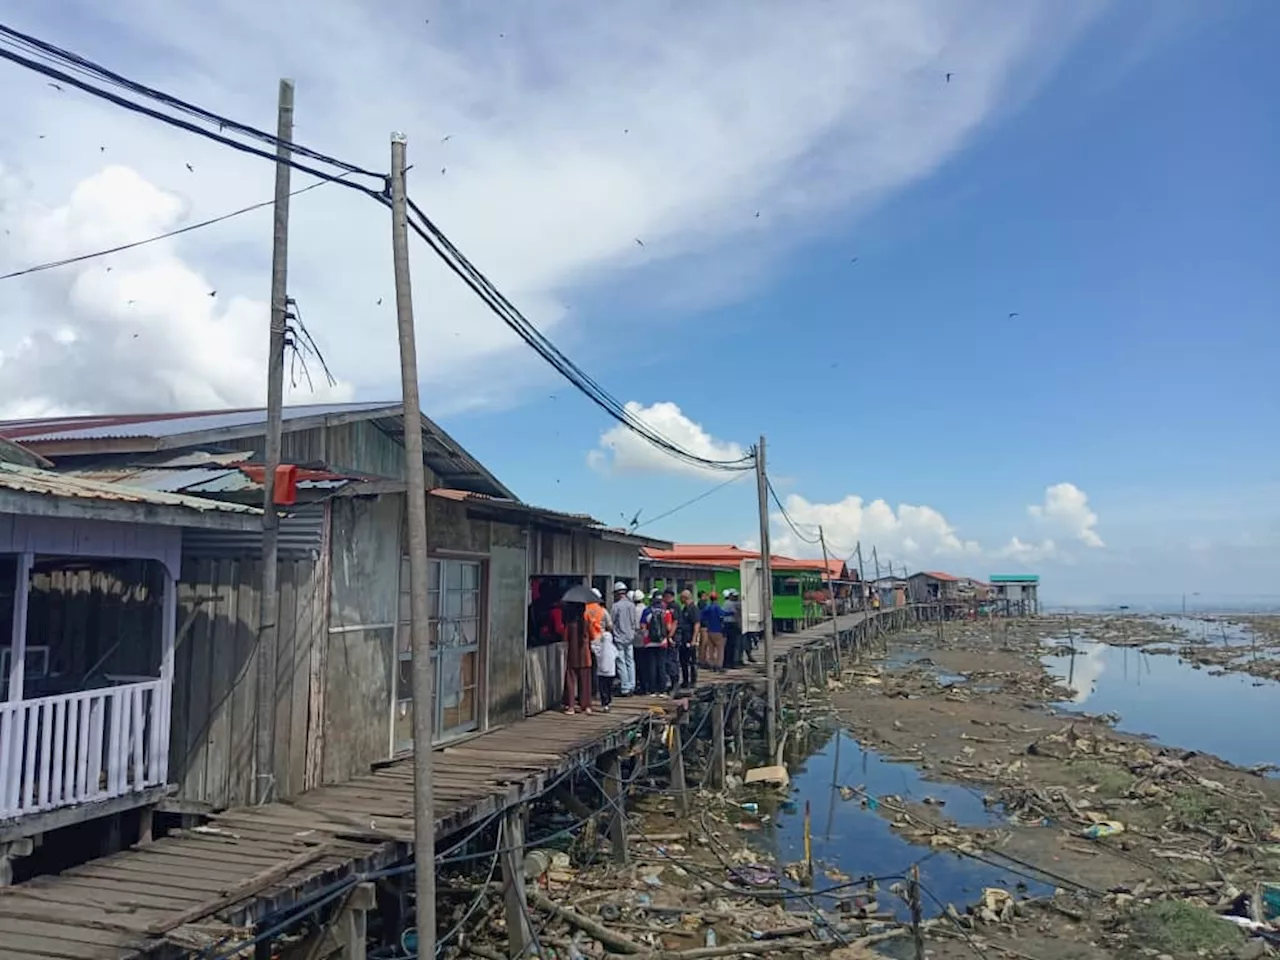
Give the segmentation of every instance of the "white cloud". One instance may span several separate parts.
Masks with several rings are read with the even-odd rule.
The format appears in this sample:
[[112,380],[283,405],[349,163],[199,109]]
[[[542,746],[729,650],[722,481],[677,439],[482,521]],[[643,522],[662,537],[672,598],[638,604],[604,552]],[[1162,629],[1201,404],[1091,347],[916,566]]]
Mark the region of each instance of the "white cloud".
[[[109,410],[130,411],[159,407],[194,408],[259,405],[265,401],[268,303],[221,290],[176,254],[172,242],[164,241],[77,266],[51,278],[61,302],[57,328],[31,330],[0,354],[0,373],[7,389],[0,401],[0,415],[14,417]],[[185,206],[179,198],[154,186],[129,167],[109,166],[77,185],[66,204],[49,210],[27,204],[11,222],[10,237],[36,260],[58,259],[82,250],[115,246],[135,238],[168,231],[181,222]],[[348,385],[328,388],[321,380],[316,387],[322,399],[345,399],[351,394]],[[315,382],[320,372],[312,359],[307,366]],[[289,375],[286,390],[296,395]]]
[[869,562],[873,544],[881,561],[906,562],[914,570],[941,557],[972,557],[981,553],[981,547],[976,541],[963,539],[940,512],[929,506],[900,504],[896,511],[882,498],[867,503],[859,496],[851,495],[836,503],[813,503],[798,494],[790,494],[783,501],[787,514],[803,536],[798,538],[780,511],[772,513],[771,544],[774,552],[810,557],[819,555],[820,547],[806,541],[817,539],[817,527],[821,524],[830,552],[843,557],[861,540],[864,560]]
[[1063,482],[1046,487],[1043,504],[1028,506],[1028,512],[1041,528],[1077,540],[1090,547],[1103,548],[1105,544],[1095,529],[1099,516],[1089,507],[1086,493],[1072,483]]
[[[1092,5],[944,0],[791,3],[607,4],[570,0],[548,5],[428,5],[395,0],[367,8],[331,0],[283,0],[264,21],[260,2],[233,0],[197,5],[141,0],[102,4],[13,0],[10,21],[151,83],[258,126],[271,128],[274,93],[281,73],[297,79],[297,140],[376,169],[386,168],[388,130],[408,132],[414,195],[480,267],[572,355],[650,309],[677,320],[683,310],[748,295],[789,248],[931,173],[995,114],[1027,94],[1085,21]],[[12,409],[185,405],[256,395],[252,358],[261,355],[258,313],[268,290],[270,215],[265,211],[185,236],[164,249],[130,258],[129,282],[97,273],[100,262],[10,282],[0,306],[0,349],[39,370],[4,392]],[[0,185],[3,213],[76,210],[76,233],[0,246],[0,273],[56,253],[80,253],[106,238],[131,240],[153,228],[210,216],[270,196],[272,167],[72,93],[4,64],[8,95],[0,104],[0,150],[10,168]],[[387,221],[381,206],[331,185],[294,200],[289,289],[342,377],[362,395],[385,394],[397,383]],[[502,404],[547,373],[519,342],[419,247],[413,261],[422,367],[432,408]],[[111,194],[78,206],[74,198],[109,165],[136,171],[136,211]],[[612,306],[587,315],[581,294],[627,281],[629,319]],[[151,346],[134,344],[116,300],[139,299]],[[125,396],[92,394],[84,382],[106,362]],[[220,291],[215,305],[197,300],[205,286]],[[50,345],[46,332],[60,328],[75,334]]]
[[1008,558],[1020,563],[1031,563],[1051,559],[1059,555],[1058,547],[1052,539],[1045,539],[1038,543],[1025,543],[1018,536],[1013,536],[1007,544],[996,552],[995,556],[999,558]]
[[[593,469],[607,473],[668,472],[701,475],[713,472],[675,458],[651,444],[623,425],[617,424],[601,434],[597,447],[588,453],[587,462]],[[676,403],[658,402],[646,407],[635,401],[625,403],[626,411],[681,448],[704,459],[730,461],[742,458],[749,452],[736,442],[720,440],[712,436],[699,424],[686,417]]]

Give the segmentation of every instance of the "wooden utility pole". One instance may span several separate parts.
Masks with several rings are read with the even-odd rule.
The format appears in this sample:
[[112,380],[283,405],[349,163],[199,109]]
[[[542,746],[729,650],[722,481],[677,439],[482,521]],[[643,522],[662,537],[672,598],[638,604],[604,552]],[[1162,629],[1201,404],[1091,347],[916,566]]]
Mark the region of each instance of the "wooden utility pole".
[[831,603],[832,625],[833,652],[836,662],[837,676],[841,670],[838,616],[838,609],[835,592],[834,580],[831,575],[828,552],[825,542],[823,527],[819,525],[818,530],[823,553],[824,565],[827,575],[827,584]]
[[860,540],[856,544],[855,552],[858,560],[859,578],[862,596],[860,605],[864,612],[868,609],[868,598],[866,587],[864,566]]
[[770,532],[768,512],[768,483],[766,469],[766,450],[765,437],[761,435],[756,450],[756,464],[760,535],[760,556],[762,619],[762,641],[766,670],[766,690],[767,694],[766,721],[767,757],[774,758],[777,748],[777,730],[776,669],[773,648],[772,587]]
[[262,570],[257,648],[255,739],[253,756],[254,798],[259,803],[267,803],[274,794],[274,748],[276,733],[276,676],[278,645],[278,546],[279,524],[275,503],[275,473],[281,462],[284,355],[286,334],[288,234],[291,172],[290,161],[293,124],[294,81],[281,78],[278,95],[277,162],[275,179],[267,395],[267,417],[264,447],[264,491],[262,525]]
[[414,843],[416,870],[416,923],[419,939],[419,956],[435,956],[435,876],[432,753],[435,708],[429,632],[426,489],[414,322],[409,265],[407,207],[405,176],[406,138],[400,133],[391,136],[392,243],[401,370],[403,430],[406,466],[407,517],[410,583],[414,756]]

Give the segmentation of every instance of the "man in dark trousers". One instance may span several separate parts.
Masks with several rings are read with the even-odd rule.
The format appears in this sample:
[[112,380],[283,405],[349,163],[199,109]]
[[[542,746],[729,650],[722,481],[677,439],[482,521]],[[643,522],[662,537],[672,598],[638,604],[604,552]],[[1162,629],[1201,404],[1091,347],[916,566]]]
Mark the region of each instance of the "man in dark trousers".
[[695,689],[697,682],[698,645],[701,623],[701,612],[691,593],[687,590],[680,595],[682,603],[678,616],[678,641],[679,685],[689,690]]

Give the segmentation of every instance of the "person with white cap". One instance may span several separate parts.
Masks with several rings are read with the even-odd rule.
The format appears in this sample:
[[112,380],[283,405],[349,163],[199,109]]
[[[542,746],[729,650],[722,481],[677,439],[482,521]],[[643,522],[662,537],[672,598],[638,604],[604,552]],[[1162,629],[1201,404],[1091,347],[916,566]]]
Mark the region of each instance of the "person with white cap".
[[617,580],[614,584],[614,600],[611,610],[613,625],[613,638],[617,653],[617,676],[619,687],[618,696],[629,696],[634,693],[636,678],[634,650],[635,635],[639,625],[639,613],[636,604],[625,583]]

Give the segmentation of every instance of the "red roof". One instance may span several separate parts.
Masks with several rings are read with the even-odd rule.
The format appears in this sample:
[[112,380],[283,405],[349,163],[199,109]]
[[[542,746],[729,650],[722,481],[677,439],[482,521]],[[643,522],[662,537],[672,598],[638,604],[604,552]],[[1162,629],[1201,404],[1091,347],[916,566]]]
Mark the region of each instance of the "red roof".
[[959,580],[958,577],[945,572],[937,571],[925,571],[924,575],[937,580],[951,582],[955,582]]

